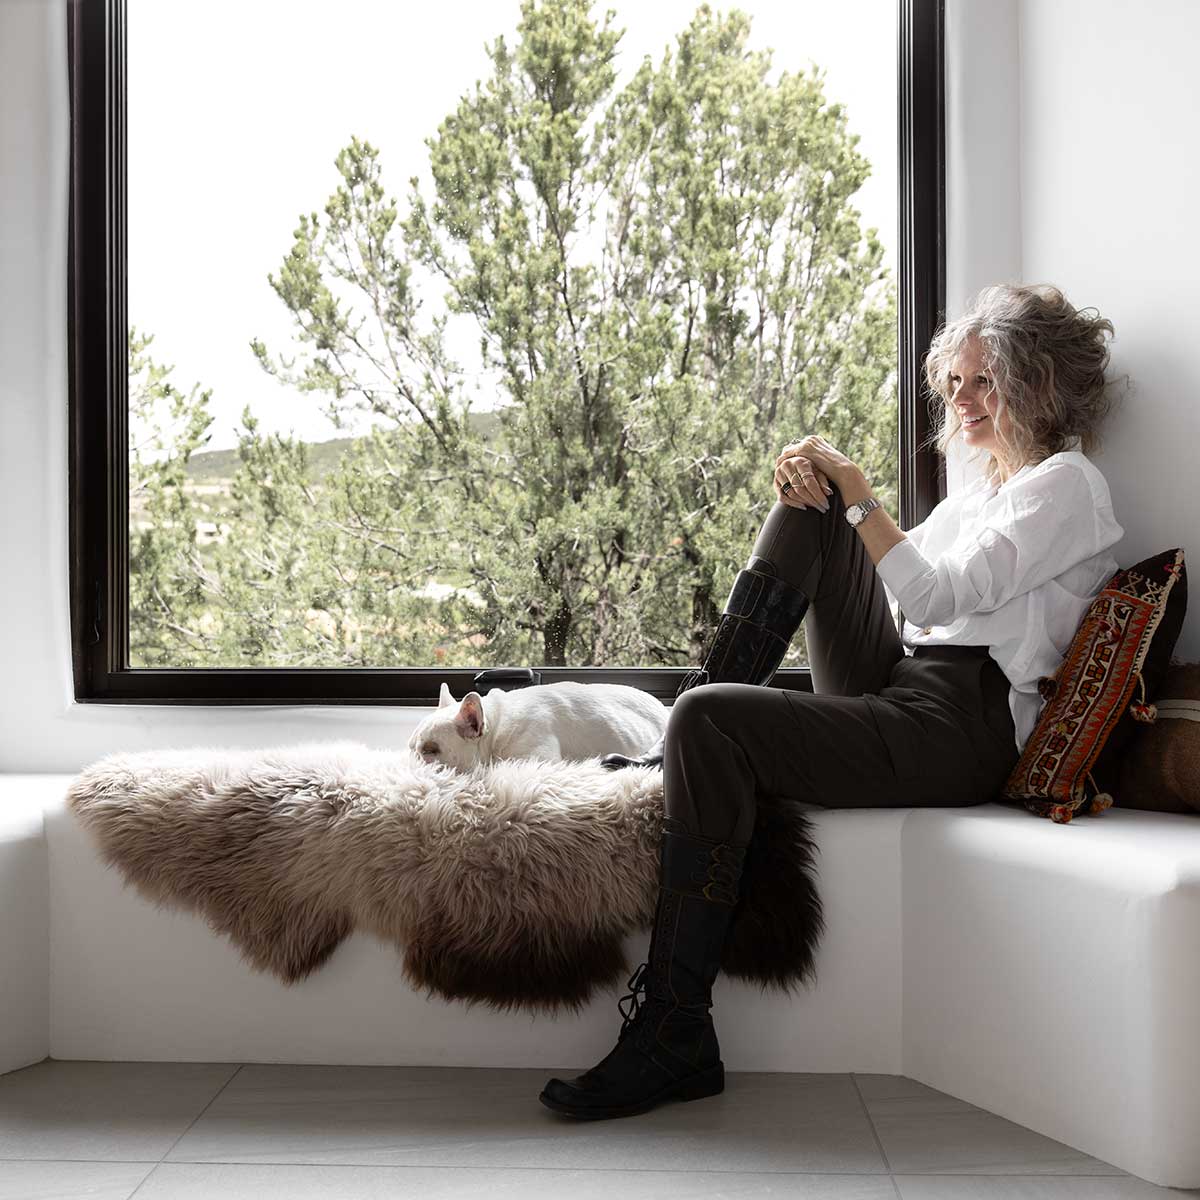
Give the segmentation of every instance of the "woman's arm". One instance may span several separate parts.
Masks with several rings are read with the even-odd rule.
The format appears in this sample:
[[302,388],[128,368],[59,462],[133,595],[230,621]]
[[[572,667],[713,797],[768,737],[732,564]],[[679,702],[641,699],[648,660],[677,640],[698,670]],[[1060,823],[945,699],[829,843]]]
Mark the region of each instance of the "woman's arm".
[[1087,475],[1074,464],[1062,463],[1049,470],[1016,480],[983,522],[963,529],[954,544],[931,563],[911,540],[901,536],[876,562],[878,573],[899,601],[908,619],[919,625],[944,625],[970,613],[994,611],[1014,597],[1030,591],[1111,545],[1119,536],[1119,528],[1098,509]]
[[[873,563],[877,565],[886,553],[901,541],[907,540],[907,534],[899,528],[882,504],[874,509],[855,527]],[[854,465],[833,477],[845,506],[874,497],[871,487],[861,469]]]

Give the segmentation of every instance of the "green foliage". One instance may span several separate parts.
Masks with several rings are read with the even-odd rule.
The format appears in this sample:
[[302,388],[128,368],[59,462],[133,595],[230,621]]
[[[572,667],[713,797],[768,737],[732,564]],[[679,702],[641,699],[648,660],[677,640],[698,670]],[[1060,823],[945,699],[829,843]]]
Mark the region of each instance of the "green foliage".
[[[614,84],[620,32],[594,18],[588,0],[525,0],[515,47],[498,38],[489,48],[492,70],[427,139],[433,193],[411,180],[404,214],[385,194],[377,149],[355,136],[336,158],[339,183],[322,212],[300,217],[290,252],[270,284],[295,321],[293,357],[273,356],[260,340],[251,345],[263,368],[302,394],[316,393],[335,423],[369,412],[380,427],[352,447],[317,486],[308,479],[303,445],[261,436],[247,411],[229,522],[209,573],[190,580],[187,604],[216,614],[208,650],[228,665],[681,665],[697,662],[773,498],[773,461],[784,443],[817,431],[859,463],[888,507],[896,504],[896,301],[875,230],[863,231],[849,199],[870,173],[840,106],[827,102],[819,73],[771,75],[769,54],[748,49],[749,18],[702,8],[657,65],[647,58],[624,88]],[[499,400],[498,422],[486,435],[471,409],[471,381],[481,373]],[[477,331],[479,368],[455,362],[447,347],[450,321]],[[786,663],[806,661],[801,636]]]
[[128,405],[130,528],[130,665],[136,667],[191,666],[205,639],[196,624],[205,604],[204,571],[198,550],[196,505],[185,489],[187,466],[192,454],[205,443],[212,418],[206,409],[211,392],[182,394],[166,380],[172,368],[155,365],[147,352],[154,336],[140,335],[132,325],[128,335],[129,400]]

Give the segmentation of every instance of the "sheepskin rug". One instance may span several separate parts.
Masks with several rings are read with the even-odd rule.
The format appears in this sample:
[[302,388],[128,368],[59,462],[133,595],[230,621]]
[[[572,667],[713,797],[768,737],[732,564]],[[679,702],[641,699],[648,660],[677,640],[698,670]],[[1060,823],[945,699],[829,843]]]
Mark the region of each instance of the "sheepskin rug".
[[[649,767],[607,771],[596,761],[552,763],[530,760],[500,762],[463,776],[403,751],[379,751],[351,742],[329,742],[246,751],[206,748],[111,755],[86,768],[71,784],[68,807],[94,837],[103,859],[152,903],[194,911],[231,940],[249,964],[292,985],[320,966],[353,930],[366,930],[401,950],[405,976],[414,987],[450,1000],[548,1012],[580,1008],[597,987],[622,982],[630,970],[621,945],[626,934],[651,927],[657,894],[662,816],[662,773]],[[722,959],[726,974],[786,991],[815,980],[814,951],[824,928],[814,869],[816,848],[803,806],[774,798],[758,803],[758,821],[746,859],[741,895]]]

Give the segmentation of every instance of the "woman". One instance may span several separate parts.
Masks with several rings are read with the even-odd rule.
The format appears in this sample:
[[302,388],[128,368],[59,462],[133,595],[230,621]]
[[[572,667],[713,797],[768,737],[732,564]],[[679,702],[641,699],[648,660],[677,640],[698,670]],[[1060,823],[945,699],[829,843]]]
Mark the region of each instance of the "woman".
[[[670,1098],[694,1099],[722,1091],[725,1074],[710,1013],[711,994],[760,797],[789,796],[830,808],[971,805],[994,800],[1034,726],[1040,701],[1035,680],[1055,668],[1091,601],[1118,566],[1109,549],[1121,538],[1104,478],[1087,457],[1109,405],[1105,378],[1111,322],[1076,310],[1055,288],[999,286],[981,291],[963,317],[939,331],[925,363],[926,382],[941,401],[935,439],[941,454],[957,436],[986,468],[977,481],[943,500],[920,526],[902,532],[878,502],[860,467],[817,434],[785,447],[774,466],[775,503],[732,590],[703,667],[684,677],[661,743],[638,760],[610,754],[604,765],[663,764],[665,812],[660,887],[648,959],[630,981],[633,1012],[626,1014],[618,1044],[595,1068],[572,1080],[551,1079],[539,1098],[558,1113],[593,1118],[633,1115]],[[766,688],[805,614],[814,693]],[[889,597],[898,600],[905,616],[901,636],[889,610]]]

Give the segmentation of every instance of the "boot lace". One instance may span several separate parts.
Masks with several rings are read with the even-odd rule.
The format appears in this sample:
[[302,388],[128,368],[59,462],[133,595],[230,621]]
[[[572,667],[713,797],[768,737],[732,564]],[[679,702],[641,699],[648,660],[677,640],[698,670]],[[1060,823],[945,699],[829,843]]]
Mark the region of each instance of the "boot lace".
[[[649,961],[642,963],[626,983],[630,990],[618,1001],[618,1006],[623,1018],[619,1039],[624,1037],[629,1027],[634,1024],[648,995],[648,981],[646,977],[649,966]],[[626,1009],[626,1002],[630,1002],[630,1009]]]

